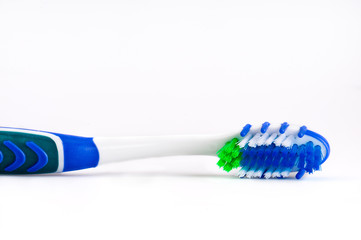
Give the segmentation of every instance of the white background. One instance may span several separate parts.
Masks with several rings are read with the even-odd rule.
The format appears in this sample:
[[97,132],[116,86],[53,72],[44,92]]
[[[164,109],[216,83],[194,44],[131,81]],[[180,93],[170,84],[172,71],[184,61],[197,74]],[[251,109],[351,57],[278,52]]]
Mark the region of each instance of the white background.
[[360,158],[361,110],[361,2],[344,0],[336,1],[237,1],[183,0],[179,1],[43,0],[22,1],[14,0],[0,0],[0,125],[45,130],[87,136],[98,136],[220,133],[234,129],[241,129],[245,123],[286,122],[303,125],[322,134],[329,140],[332,152],[322,171],[305,177],[300,182],[294,179],[270,180],[238,179],[218,170],[216,157],[178,157],[142,160],[105,166],[95,169],[49,176],[0,176],[0,239],[251,239],[314,239],[360,239],[361,191]]

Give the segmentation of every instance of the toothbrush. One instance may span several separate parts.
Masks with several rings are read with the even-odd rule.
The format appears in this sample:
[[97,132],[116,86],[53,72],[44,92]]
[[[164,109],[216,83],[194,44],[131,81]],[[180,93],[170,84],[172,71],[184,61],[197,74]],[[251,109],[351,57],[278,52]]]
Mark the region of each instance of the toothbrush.
[[217,163],[219,167],[228,172],[232,170],[238,171],[237,175],[241,178],[279,178],[288,177],[292,171],[296,173],[295,177],[299,179],[306,173],[312,173],[321,169],[321,165],[325,162],[329,155],[330,149],[328,142],[320,135],[309,130],[305,126],[299,127],[285,123],[274,125],[266,122],[258,126],[245,125],[241,131],[227,134],[213,135],[131,137],[120,137],[114,138],[100,137],[88,138],[48,132],[16,128],[0,127],[0,174],[28,174],[57,173],[92,168],[104,164],[142,158],[181,155],[203,155],[218,156],[219,160]]

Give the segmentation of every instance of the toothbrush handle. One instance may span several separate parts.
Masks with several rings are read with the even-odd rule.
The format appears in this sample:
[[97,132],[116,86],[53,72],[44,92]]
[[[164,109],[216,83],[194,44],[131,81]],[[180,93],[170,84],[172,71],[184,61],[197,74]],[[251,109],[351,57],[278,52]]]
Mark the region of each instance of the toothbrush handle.
[[183,155],[216,155],[216,153],[222,146],[225,142],[225,136],[215,136],[185,135],[183,136],[158,136],[136,137],[122,137],[114,138],[96,137],[93,139],[99,151],[99,164],[137,159],[143,158],[168,156]]
[[94,167],[98,166],[99,158],[99,153],[97,148],[92,139],[88,138],[40,131],[23,129],[0,127],[0,174],[28,174],[49,173],[71,171]]
[[217,150],[221,148],[225,142],[235,137],[234,134],[209,136],[165,136],[143,137],[131,137],[109,138],[102,137],[90,138],[47,132],[32,130],[0,127],[0,173],[11,174],[24,174],[45,173],[62,172],[78,170],[95,167],[100,164],[143,158],[178,155],[216,155]]

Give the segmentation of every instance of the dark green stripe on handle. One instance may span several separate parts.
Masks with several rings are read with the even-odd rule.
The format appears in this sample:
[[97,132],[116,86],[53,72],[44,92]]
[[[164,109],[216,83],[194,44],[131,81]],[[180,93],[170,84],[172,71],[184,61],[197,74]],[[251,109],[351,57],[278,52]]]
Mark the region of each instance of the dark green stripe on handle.
[[[59,165],[58,150],[55,142],[50,137],[34,134],[18,132],[4,131],[0,131],[0,150],[2,154],[2,159],[0,163],[0,174],[11,174],[52,173],[57,171]],[[34,167],[39,161],[39,155],[33,150],[29,146],[34,147],[34,143],[38,147],[37,149],[43,153],[43,159],[46,154],[47,160],[46,164],[36,171],[32,171]],[[20,163],[21,165],[15,169],[8,167],[16,163],[16,151],[12,150],[10,146],[15,145],[15,148],[19,149],[25,156],[25,161]]]

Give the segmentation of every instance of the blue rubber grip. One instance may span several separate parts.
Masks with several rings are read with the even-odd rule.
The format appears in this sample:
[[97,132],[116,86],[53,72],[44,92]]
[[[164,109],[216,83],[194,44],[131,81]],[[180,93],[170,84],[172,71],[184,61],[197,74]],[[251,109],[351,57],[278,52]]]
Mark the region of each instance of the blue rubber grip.
[[25,163],[26,159],[25,155],[18,146],[13,143],[10,141],[4,141],[4,145],[8,147],[14,154],[15,156],[15,160],[11,165],[4,169],[6,170],[4,171],[11,172],[17,169],[23,165]]
[[31,167],[27,169],[27,172],[33,173],[38,171],[47,165],[48,161],[48,156],[45,151],[36,144],[33,142],[26,142],[26,145],[36,153],[38,157],[38,162],[34,165]]
[[97,148],[92,138],[81,137],[55,133],[51,133],[57,136],[62,140],[64,152],[64,172],[69,171],[79,170],[89,168],[93,168],[97,166],[99,162],[99,153]]

